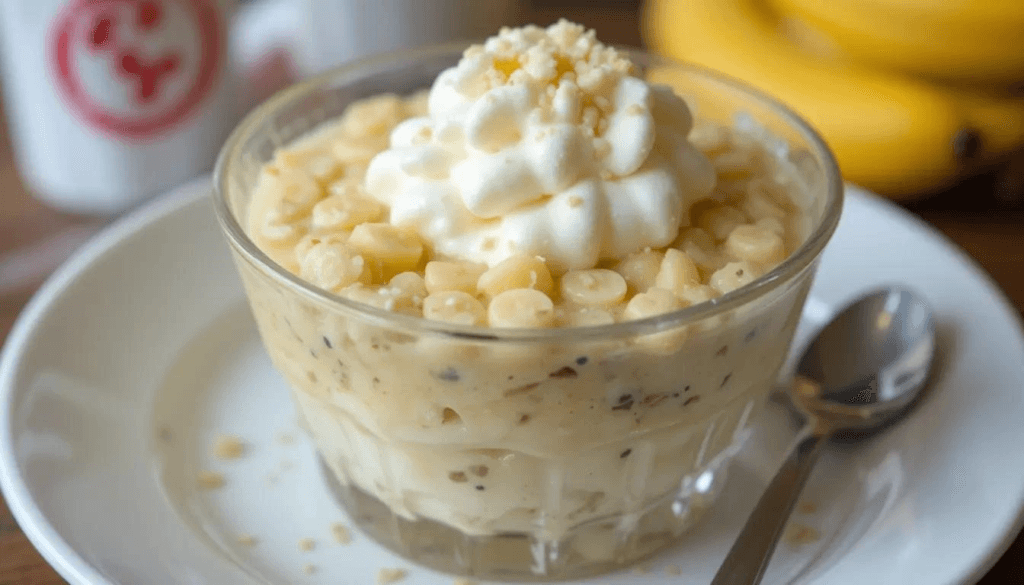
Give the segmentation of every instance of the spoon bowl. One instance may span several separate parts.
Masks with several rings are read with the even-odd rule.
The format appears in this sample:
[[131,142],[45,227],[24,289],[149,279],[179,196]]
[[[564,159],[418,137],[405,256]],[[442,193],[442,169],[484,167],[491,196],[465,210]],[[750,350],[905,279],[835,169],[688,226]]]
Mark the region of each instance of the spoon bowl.
[[903,287],[890,287],[865,295],[840,312],[809,344],[798,363],[789,394],[793,405],[805,415],[807,422],[797,441],[758,503],[713,580],[711,585],[756,585],[762,578],[788,518],[825,442],[838,433],[860,437],[896,421],[909,411],[925,386],[935,354],[935,330],[932,312],[920,296]]
[[891,417],[899,415],[919,396],[929,373],[935,350],[934,322],[930,309],[919,296],[902,287],[892,287],[869,294],[852,303],[823,328],[808,346],[798,364],[790,395],[795,406],[811,416],[841,416],[849,419],[848,424],[863,430],[885,425]]

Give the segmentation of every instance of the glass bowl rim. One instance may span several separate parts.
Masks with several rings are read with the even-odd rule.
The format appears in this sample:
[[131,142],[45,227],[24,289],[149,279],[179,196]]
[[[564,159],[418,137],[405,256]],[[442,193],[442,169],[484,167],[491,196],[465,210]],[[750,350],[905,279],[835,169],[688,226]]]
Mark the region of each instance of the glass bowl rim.
[[324,87],[357,81],[367,74],[389,66],[458,54],[474,43],[461,41],[389,52],[359,59],[330,69],[280,90],[247,114],[231,133],[221,149],[214,168],[214,206],[218,220],[231,245],[248,262],[284,286],[297,292],[316,304],[356,315],[363,320],[410,333],[423,333],[480,341],[556,341],[564,339],[609,338],[649,334],[700,321],[753,302],[793,279],[814,263],[836,229],[843,207],[844,187],[834,155],[813,127],[780,101],[738,79],[701,66],[679,61],[632,47],[623,47],[630,55],[643,57],[648,63],[660,63],[722,84],[770,109],[801,136],[822,162],[826,181],[825,208],[820,222],[802,244],[774,269],[743,286],[708,301],[670,312],[640,319],[601,325],[543,328],[496,328],[485,326],[453,324],[395,312],[354,301],[315,286],[290,272],[269,258],[249,237],[236,218],[228,200],[228,181],[241,149],[263,122],[288,105]]

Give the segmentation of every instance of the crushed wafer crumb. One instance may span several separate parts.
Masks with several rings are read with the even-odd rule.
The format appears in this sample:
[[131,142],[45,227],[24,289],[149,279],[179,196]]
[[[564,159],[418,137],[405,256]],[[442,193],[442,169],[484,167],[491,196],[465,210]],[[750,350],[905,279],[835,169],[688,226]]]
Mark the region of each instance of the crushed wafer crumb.
[[295,466],[294,462],[289,459],[283,459],[280,463],[280,469],[285,471],[291,469]]
[[378,585],[387,585],[401,581],[406,577],[408,573],[405,569],[397,568],[381,568],[378,572],[376,581]]
[[785,537],[786,541],[793,545],[803,545],[813,543],[820,539],[821,535],[817,529],[798,523],[793,523],[787,528]]
[[664,567],[664,571],[667,575],[674,576],[678,576],[682,574],[682,570],[679,566],[671,564]]
[[277,441],[282,444],[287,445],[293,444],[295,441],[295,437],[292,433],[286,432],[280,432],[277,436]]
[[250,547],[256,545],[258,541],[254,536],[247,534],[240,534],[237,538],[237,542],[241,545]]
[[346,545],[351,543],[352,539],[350,531],[341,523],[332,523],[330,529],[334,540],[339,544]]
[[307,564],[303,566],[303,573],[307,575],[311,575],[317,572],[317,568],[316,565],[311,564]]
[[314,550],[316,546],[315,540],[311,538],[303,538],[298,541],[298,546],[300,550],[306,552]]
[[225,460],[241,458],[245,453],[245,444],[239,437],[231,435],[219,435],[215,441],[213,447],[213,454],[216,458]]
[[800,503],[798,507],[798,512],[804,514],[814,514],[817,510],[817,506],[814,502],[806,501]]
[[225,480],[223,475],[218,472],[207,470],[203,470],[198,473],[197,478],[197,483],[201,489],[215,489],[223,487]]

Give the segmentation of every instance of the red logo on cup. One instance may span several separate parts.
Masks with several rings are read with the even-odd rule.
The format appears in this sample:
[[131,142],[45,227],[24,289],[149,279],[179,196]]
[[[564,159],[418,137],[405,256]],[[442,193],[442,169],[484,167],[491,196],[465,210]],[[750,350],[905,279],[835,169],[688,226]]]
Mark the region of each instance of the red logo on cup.
[[92,126],[114,136],[141,139],[158,136],[189,118],[211,90],[220,65],[222,38],[220,14],[210,0],[72,0],[54,22],[51,39],[51,56],[58,88],[71,109]]

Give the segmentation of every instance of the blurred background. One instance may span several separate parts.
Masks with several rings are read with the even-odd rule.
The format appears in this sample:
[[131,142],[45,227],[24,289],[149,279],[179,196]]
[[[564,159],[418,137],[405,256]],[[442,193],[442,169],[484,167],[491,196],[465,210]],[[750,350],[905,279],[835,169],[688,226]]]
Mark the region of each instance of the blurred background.
[[[84,133],[79,141],[49,118],[64,114],[66,124],[80,124],[42,99],[56,82],[39,71],[47,18],[66,18],[65,7],[87,5],[77,0],[2,0],[0,7],[0,50],[4,115],[0,117],[0,343],[20,310],[47,274],[106,223],[178,183],[207,172],[225,133],[247,109],[291,81],[363,54],[448,39],[486,36],[503,24],[549,24],[562,16],[596,29],[603,42],[642,47],[676,59],[693,62],[745,80],[793,107],[821,132],[835,152],[845,178],[899,204],[949,236],[989,272],[1019,310],[1024,306],[1024,204],[1024,2],[1013,0],[283,0],[206,0],[231,19],[225,62],[203,119],[215,122],[159,135],[162,145]],[[61,582],[34,551],[0,501],[0,585],[48,584]],[[137,9],[142,30],[174,15],[176,0],[114,0]],[[93,55],[105,56],[117,40],[110,15],[89,13],[98,24],[88,30]],[[1000,583],[1024,571],[1024,545],[1018,541],[985,582]],[[169,169],[157,183],[145,164]],[[64,184],[47,180],[52,168],[66,173]]]

